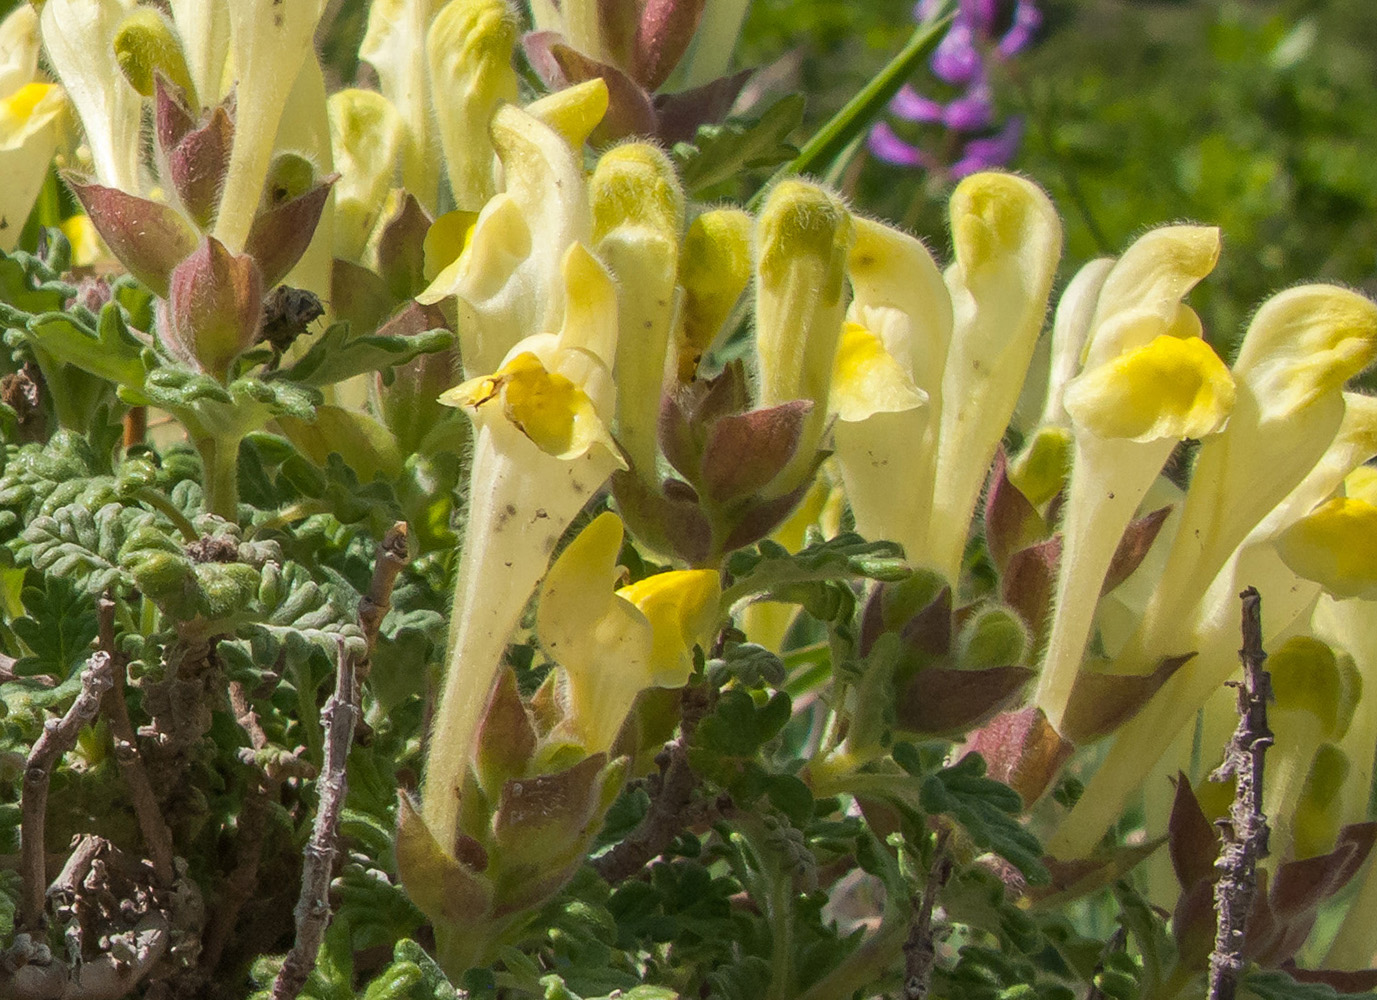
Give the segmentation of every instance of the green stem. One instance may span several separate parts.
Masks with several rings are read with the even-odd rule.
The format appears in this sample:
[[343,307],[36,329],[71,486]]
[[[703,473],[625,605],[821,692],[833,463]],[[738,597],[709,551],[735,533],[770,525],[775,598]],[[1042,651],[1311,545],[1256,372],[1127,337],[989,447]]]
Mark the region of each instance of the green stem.
[[823,172],[871,122],[939,43],[956,10],[956,0],[947,0],[935,17],[919,25],[901,51],[806,143],[794,159],[780,168],[766,185],[752,197],[747,207],[757,209],[766,192],[776,181],[791,175]]
[[238,453],[240,441],[239,436],[222,436],[209,434],[193,439],[193,443],[201,457],[203,465],[203,481],[206,511],[234,523],[238,522]]
[[183,536],[184,541],[189,543],[197,541],[200,535],[192,524],[170,499],[156,490],[144,487],[134,492],[133,498],[153,508],[168,518]]

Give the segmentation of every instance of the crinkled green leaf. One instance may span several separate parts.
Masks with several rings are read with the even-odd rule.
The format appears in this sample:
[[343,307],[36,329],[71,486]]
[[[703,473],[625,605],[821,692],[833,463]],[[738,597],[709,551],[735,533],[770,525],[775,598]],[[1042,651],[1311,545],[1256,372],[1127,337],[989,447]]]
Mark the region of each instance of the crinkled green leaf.
[[387,369],[407,362],[419,355],[445,350],[454,344],[453,334],[442,328],[410,336],[370,335],[351,336],[348,323],[335,323],[324,332],[297,362],[270,375],[271,379],[288,379],[305,385],[322,386],[333,384],[358,375]]
[[801,126],[806,102],[801,94],[792,94],[778,101],[756,119],[731,118],[720,124],[700,125],[692,143],[682,142],[675,145],[672,152],[687,192],[693,194],[737,177],[745,169],[776,167],[793,159],[799,150],[788,139]]

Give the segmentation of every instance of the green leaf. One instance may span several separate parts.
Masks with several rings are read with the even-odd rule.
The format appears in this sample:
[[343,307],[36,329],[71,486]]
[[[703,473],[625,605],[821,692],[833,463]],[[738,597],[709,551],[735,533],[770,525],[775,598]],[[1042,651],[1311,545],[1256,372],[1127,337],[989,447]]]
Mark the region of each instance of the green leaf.
[[330,385],[358,375],[387,369],[407,362],[419,355],[444,350],[453,345],[454,337],[448,330],[437,329],[410,336],[379,335],[375,334],[351,337],[349,324],[341,322],[330,326],[297,362],[269,375],[270,379],[286,379],[312,386]]
[[722,692],[713,714],[702,720],[695,734],[695,743],[704,749],[723,756],[751,757],[781,730],[791,714],[791,701],[788,695],[781,692],[777,693],[762,706],[757,706],[751,696],[744,691],[732,689]]
[[802,94],[792,94],[776,102],[757,119],[730,118],[720,124],[700,125],[693,141],[677,143],[672,151],[686,190],[693,194],[732,179],[745,169],[775,166],[789,161],[798,155],[798,149],[787,141],[802,123],[806,101]]
[[1002,783],[985,777],[985,761],[977,754],[969,754],[956,764],[928,776],[920,785],[920,806],[929,813],[949,815],[962,825],[975,843],[1003,857],[1021,871],[1030,883],[1040,884],[1048,882],[1051,876],[1041,862],[1042,852],[1040,842],[1017,821],[1023,805],[1018,793]]
[[27,615],[12,623],[15,632],[31,652],[16,662],[14,669],[18,676],[51,675],[63,680],[73,675],[85,660],[98,630],[95,604],[90,595],[81,591],[73,580],[63,576],[50,574],[43,577],[42,586],[25,588],[22,598]]
[[89,311],[79,307],[63,312],[50,312],[33,317],[28,324],[31,338],[58,362],[69,364],[114,383],[136,389],[142,386],[150,366],[148,347],[132,334],[125,322],[123,310],[117,302],[108,302],[94,318]]

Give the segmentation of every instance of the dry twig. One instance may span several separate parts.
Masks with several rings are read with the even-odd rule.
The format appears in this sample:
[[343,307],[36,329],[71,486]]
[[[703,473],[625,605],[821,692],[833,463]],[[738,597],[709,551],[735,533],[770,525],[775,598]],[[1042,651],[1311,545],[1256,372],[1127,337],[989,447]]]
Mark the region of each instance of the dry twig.
[[655,759],[661,771],[648,779],[652,799],[646,817],[632,834],[589,863],[602,878],[613,885],[636,874],[650,861],[664,851],[682,831],[699,822],[714,811],[720,812],[730,808],[730,799],[722,796],[706,808],[695,808],[692,795],[699,782],[688,761],[689,746],[698,724],[712,709],[716,699],[716,691],[701,686],[684,689],[679,735],[665,746]]
[[[339,640],[335,689],[321,713],[326,740],[322,772],[318,781],[319,803],[311,837],[305,849],[301,891],[295,913],[296,939],[274,981],[271,994],[272,1000],[295,1000],[313,968],[330,919],[329,888],[338,842],[338,822],[347,792],[346,761],[360,714],[360,673],[355,659]],[[360,603],[359,618],[367,639],[367,647],[359,662],[367,662],[382,618],[390,604],[392,588],[406,559],[407,528],[400,522],[390,530],[381,545],[370,590]]]
[[21,813],[21,864],[22,892],[20,909],[22,926],[29,931],[41,931],[45,926],[44,903],[47,884],[44,845],[47,799],[52,773],[60,759],[75,743],[81,729],[95,719],[104,695],[113,685],[111,655],[102,650],[92,654],[81,674],[81,690],[63,718],[45,721],[43,732],[33,746],[27,759],[23,782]]
[[1228,820],[1218,821],[1223,843],[1216,867],[1221,875],[1215,887],[1214,899],[1218,922],[1214,950],[1210,957],[1209,1000],[1233,1000],[1244,965],[1243,950],[1246,924],[1256,890],[1258,861],[1268,855],[1268,829],[1262,801],[1265,750],[1274,742],[1267,721],[1266,705],[1271,695],[1270,676],[1262,667],[1266,657],[1261,640],[1260,594],[1251,587],[1242,592],[1242,648],[1243,682],[1237,685],[1240,722],[1226,750],[1224,762],[1210,778],[1218,782],[1235,778],[1236,789]]

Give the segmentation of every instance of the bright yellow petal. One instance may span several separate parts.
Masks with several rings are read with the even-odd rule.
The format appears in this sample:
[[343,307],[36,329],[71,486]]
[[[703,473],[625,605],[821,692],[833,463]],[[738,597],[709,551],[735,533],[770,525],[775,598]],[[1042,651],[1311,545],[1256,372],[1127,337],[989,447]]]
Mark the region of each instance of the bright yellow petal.
[[522,352],[512,359],[495,374],[468,381],[441,395],[441,403],[472,409],[479,420],[492,418],[492,403],[500,401],[502,416],[549,455],[564,459],[578,458],[598,444],[615,454],[616,448],[589,397],[578,385],[565,376],[548,371],[534,353]]
[[617,594],[637,607],[649,620],[653,630],[654,640],[647,686],[678,687],[686,684],[692,671],[692,650],[695,644],[706,646],[718,621],[721,592],[719,573],[715,570],[700,569],[659,573],[620,589]]
[[1146,345],[1082,374],[1067,386],[1064,404],[1076,425],[1102,438],[1122,438],[1142,442],[1164,439],[1198,438],[1219,430],[1234,405],[1234,386],[1230,373],[1208,344],[1197,338],[1180,339],[1164,334]]
[[886,349],[877,336],[859,324],[847,321],[837,351],[829,405],[840,420],[851,422],[862,420],[876,413],[899,412],[924,406],[927,395],[917,388],[898,362]]
[[1302,577],[1317,582],[1337,598],[1377,598],[1377,507],[1366,500],[1352,497],[1341,497],[1330,501],[1297,522],[1278,538],[1278,551],[1289,568]]

